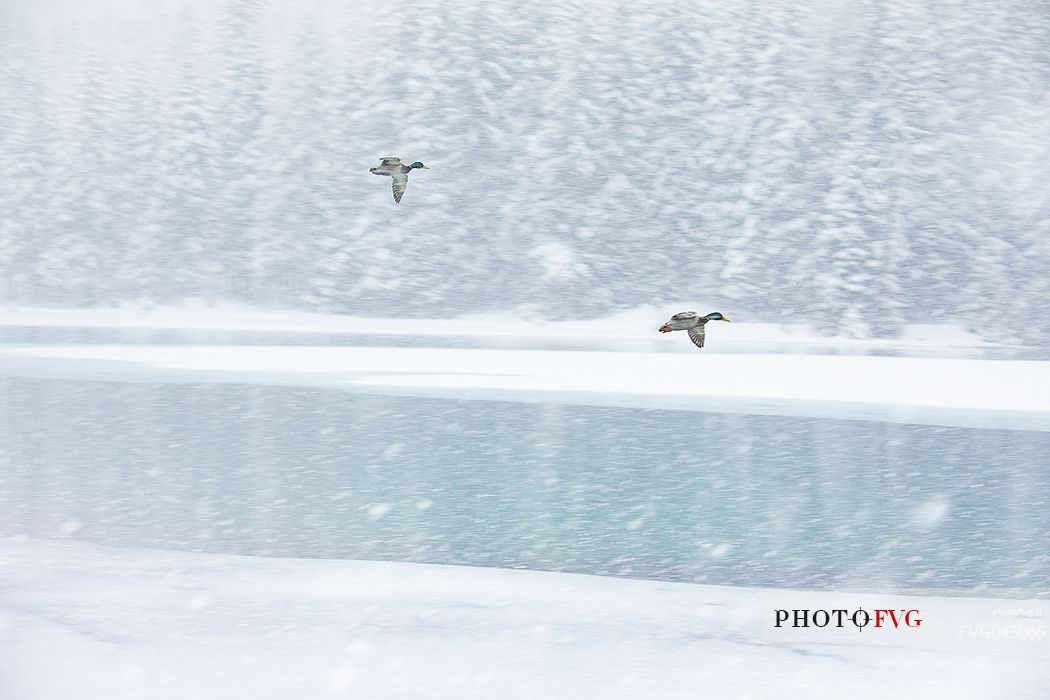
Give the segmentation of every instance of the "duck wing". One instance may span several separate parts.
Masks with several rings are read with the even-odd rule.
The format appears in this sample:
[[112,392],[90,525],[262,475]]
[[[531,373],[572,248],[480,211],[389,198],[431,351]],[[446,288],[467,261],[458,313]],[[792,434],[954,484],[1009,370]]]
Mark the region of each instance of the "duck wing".
[[399,204],[407,186],[408,182],[408,174],[396,174],[392,176],[392,187],[394,202]]
[[401,159],[397,157],[380,157],[380,166],[390,166],[401,165]]
[[687,320],[694,319],[698,318],[698,313],[694,311],[687,311],[674,314],[671,318],[672,321],[682,321]]
[[703,348],[706,334],[704,326],[700,325],[689,329],[687,333],[691,341],[699,348]]

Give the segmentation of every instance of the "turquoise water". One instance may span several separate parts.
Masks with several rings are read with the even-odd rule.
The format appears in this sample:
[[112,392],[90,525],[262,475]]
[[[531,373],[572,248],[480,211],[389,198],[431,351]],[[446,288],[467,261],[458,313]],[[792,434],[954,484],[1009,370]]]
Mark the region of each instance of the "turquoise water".
[[989,589],[1041,595],[1050,587],[1050,433],[711,413],[366,396],[326,389],[202,384],[145,384],[0,378],[0,535],[79,538],[111,544],[260,555],[379,559],[541,569],[719,584],[976,592]]

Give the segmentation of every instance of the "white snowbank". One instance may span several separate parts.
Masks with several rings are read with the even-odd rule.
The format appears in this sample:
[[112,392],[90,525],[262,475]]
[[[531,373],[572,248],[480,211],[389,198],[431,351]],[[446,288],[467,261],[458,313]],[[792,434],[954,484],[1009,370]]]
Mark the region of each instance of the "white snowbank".
[[[717,587],[536,572],[378,562],[273,559],[116,549],[78,543],[0,541],[0,696],[25,700],[139,698],[614,698],[1043,698],[1050,681],[1050,643],[1045,639],[1049,601],[903,596]],[[919,609],[923,623],[917,628],[774,628],[776,609],[850,609]]]
[[[401,319],[254,310],[235,306],[172,308],[145,310],[117,309],[45,309],[31,308],[0,310],[0,326],[132,329],[170,329],[296,333],[327,333],[471,338],[492,340],[522,338],[590,342],[588,348],[689,353],[695,349],[680,336],[662,337],[655,330],[674,312],[688,308],[707,308],[700,304],[687,302],[659,307],[642,307],[591,320],[549,321],[541,318],[528,308],[511,309],[504,313],[478,314],[449,319]],[[851,352],[882,350],[929,355],[944,353],[975,352],[1004,346],[987,343],[958,327],[916,324],[905,328],[899,337],[888,339],[861,339],[818,335],[801,320],[796,323],[754,323],[738,317],[734,324],[718,324],[712,335],[708,353],[735,352],[774,347],[797,351],[818,349]]]
[[105,378],[111,380],[196,380],[319,385],[394,395],[556,402],[601,405],[884,420],[898,422],[1050,430],[1050,362],[853,356],[681,354],[358,347],[222,346],[26,346],[0,349],[0,371],[38,376]]

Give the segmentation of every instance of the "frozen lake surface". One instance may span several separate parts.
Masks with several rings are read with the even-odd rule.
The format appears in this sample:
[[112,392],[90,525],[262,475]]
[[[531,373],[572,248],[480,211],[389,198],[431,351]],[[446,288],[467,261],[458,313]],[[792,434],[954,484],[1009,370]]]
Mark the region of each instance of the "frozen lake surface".
[[[1050,680],[1045,601],[864,594],[694,585],[539,572],[381,562],[282,559],[113,548],[73,542],[0,540],[0,697],[39,700],[298,698],[747,698],[779,700],[850,698],[880,700],[887,698],[1042,700]],[[875,609],[919,610],[920,627],[774,627],[775,609]]]
[[[381,342],[382,323],[347,334],[263,330],[7,327],[0,371],[0,697],[34,698],[567,697],[697,697],[833,698],[849,687],[851,697],[1042,698],[1050,653],[1046,625],[1050,474],[1044,367],[1039,363],[898,358],[751,355],[739,343],[726,354],[647,353],[630,333],[619,352],[600,352],[611,338],[550,336],[519,352],[469,332],[439,349],[359,347]],[[892,630],[774,628],[775,609],[921,609],[923,627]],[[997,385],[1017,384],[997,398]],[[733,403],[716,395],[737,390]]]
[[740,414],[368,395],[337,389],[261,385],[79,381],[9,377],[0,379],[5,402],[0,430],[0,533],[36,537],[71,536],[100,543],[243,554],[393,560],[549,570],[723,584],[975,592],[991,589],[1026,594],[1046,593],[1050,569],[1044,534],[1050,530],[1049,433]]

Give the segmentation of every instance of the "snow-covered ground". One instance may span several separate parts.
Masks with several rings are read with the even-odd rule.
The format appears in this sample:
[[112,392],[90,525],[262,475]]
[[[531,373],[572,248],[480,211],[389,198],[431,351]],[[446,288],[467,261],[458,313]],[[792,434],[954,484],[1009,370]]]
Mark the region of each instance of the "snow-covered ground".
[[[358,391],[396,395],[554,402],[631,407],[726,411],[741,413],[863,419],[928,424],[1050,430],[1050,362],[858,356],[744,354],[675,354],[432,348],[161,345],[25,345],[0,348],[0,364],[5,372],[34,376],[132,381],[144,378],[152,380],[324,385]],[[691,346],[682,333],[666,340]]]
[[[196,306],[151,309],[79,309],[13,308],[0,311],[0,326],[120,329],[167,329],[368,335],[408,335],[425,338],[448,337],[491,339],[573,339],[590,350],[614,349],[691,353],[693,349],[689,343],[671,342],[655,332],[671,313],[688,308],[705,308],[700,302],[685,302],[658,307],[641,307],[590,320],[550,321],[537,316],[530,307],[513,308],[502,314],[477,314],[445,319],[401,319],[268,311],[230,305],[216,307]],[[793,352],[833,349],[838,352],[888,351],[929,356],[1009,349],[1006,345],[989,343],[958,327],[917,324],[906,327],[898,337],[878,339],[820,335],[804,323],[756,323],[746,322],[719,326],[705,351],[714,353],[771,348]]]
[[[0,697],[45,699],[276,698],[352,697],[357,698],[890,698],[1044,698],[1050,679],[1047,601],[827,593],[689,585],[536,572],[378,562],[275,559],[105,548],[76,542],[7,541],[0,545]],[[921,627],[774,628],[775,609],[919,609]]]

